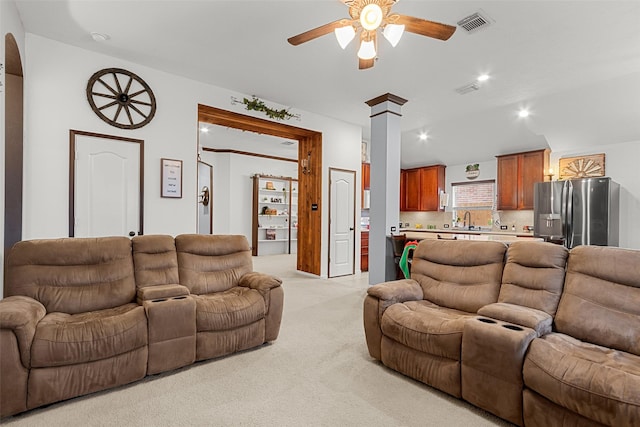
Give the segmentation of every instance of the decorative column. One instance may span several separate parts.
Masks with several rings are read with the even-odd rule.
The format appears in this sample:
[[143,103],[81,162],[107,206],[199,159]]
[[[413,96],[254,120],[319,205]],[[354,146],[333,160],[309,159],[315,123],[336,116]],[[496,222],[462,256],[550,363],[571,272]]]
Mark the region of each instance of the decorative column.
[[369,262],[369,284],[375,284],[390,280],[394,280],[396,276],[392,245],[387,236],[398,230],[400,202],[399,202],[401,155],[401,107],[408,101],[397,96],[388,93],[365,102],[371,109],[370,174],[371,178],[370,201]]

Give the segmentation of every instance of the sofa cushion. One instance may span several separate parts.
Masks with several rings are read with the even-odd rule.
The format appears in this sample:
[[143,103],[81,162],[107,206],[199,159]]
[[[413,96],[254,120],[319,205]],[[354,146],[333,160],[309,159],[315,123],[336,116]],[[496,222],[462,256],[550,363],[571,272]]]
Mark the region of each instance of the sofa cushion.
[[179,276],[180,284],[187,287],[192,294],[206,294],[228,290],[238,285],[240,277],[253,271],[250,247],[244,235],[198,235],[192,234],[176,236],[175,241],[178,256]]
[[640,251],[608,247],[586,246],[578,246],[570,251],[564,288],[555,321],[557,331],[588,342],[635,354],[640,356]]
[[259,291],[244,287],[236,287],[226,291],[204,295],[194,296],[196,303],[196,327],[198,332],[207,331],[219,331],[233,329],[250,324],[264,318],[266,313],[265,301]]
[[414,252],[411,273],[411,277],[417,281],[423,289],[424,299],[433,302],[438,305],[475,314],[480,307],[497,301],[501,283],[505,253],[507,248],[505,244],[497,241],[464,241],[422,240]]
[[179,279],[177,257],[174,238],[168,235],[144,235],[142,236],[135,236],[132,240],[132,249],[135,272],[136,286],[139,288],[160,285],[179,284]]
[[552,316],[555,315],[564,284],[565,269],[568,251],[565,247],[547,242],[539,242],[520,241],[511,243],[507,251],[507,258],[503,273],[502,282],[498,302],[506,303],[528,307],[542,311]]
[[71,315],[59,312],[47,314],[38,324],[32,346],[31,366],[35,368],[69,365],[95,361],[112,357],[146,346],[148,342],[147,321],[143,307],[136,304],[128,304],[116,308]]
[[74,314],[117,307],[134,301],[136,289],[131,251],[131,241],[125,237],[102,237],[100,238],[69,238],[22,241],[15,244],[9,252],[7,258],[7,268],[6,287],[7,295],[24,295],[35,299],[44,305],[48,313],[59,312]]
[[583,416],[606,425],[631,426],[640,419],[640,357],[635,355],[583,342],[563,334],[554,333],[536,339],[531,343],[524,365],[524,382],[527,387],[559,405]]
[[410,348],[434,355],[460,361],[462,334],[465,321],[474,315],[456,310],[439,307],[427,301],[410,301],[404,303],[392,304],[382,315],[381,328],[384,335]]

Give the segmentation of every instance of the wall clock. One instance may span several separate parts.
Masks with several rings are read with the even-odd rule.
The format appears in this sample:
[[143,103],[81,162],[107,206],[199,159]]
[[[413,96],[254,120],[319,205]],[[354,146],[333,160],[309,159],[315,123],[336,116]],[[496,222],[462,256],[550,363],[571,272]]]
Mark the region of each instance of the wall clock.
[[136,129],[144,126],[150,122],[154,116],[156,109],[156,102],[154,94],[148,84],[136,74],[120,68],[107,68],[94,73],[88,81],[86,92],[88,101],[96,115],[109,124],[122,129]]
[[560,179],[570,179],[596,177],[604,176],[605,172],[605,154],[597,154],[593,155],[567,158],[562,158],[559,160],[560,174]]

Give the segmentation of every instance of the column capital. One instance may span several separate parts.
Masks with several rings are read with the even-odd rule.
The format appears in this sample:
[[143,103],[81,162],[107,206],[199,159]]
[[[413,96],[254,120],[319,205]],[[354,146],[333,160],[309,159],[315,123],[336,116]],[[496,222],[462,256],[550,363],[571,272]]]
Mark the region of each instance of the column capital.
[[392,102],[401,106],[405,104],[408,100],[392,94],[390,92],[385,94],[377,97],[365,102],[370,108],[386,101]]

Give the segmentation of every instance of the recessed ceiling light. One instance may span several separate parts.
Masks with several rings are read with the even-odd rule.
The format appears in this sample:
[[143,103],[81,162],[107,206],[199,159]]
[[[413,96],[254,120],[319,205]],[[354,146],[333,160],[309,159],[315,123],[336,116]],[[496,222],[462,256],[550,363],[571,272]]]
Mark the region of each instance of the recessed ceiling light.
[[527,109],[522,109],[518,112],[518,116],[521,118],[525,118],[528,117],[530,113],[529,112]]
[[482,74],[478,76],[477,79],[478,82],[484,82],[486,81],[491,77],[487,74]]
[[428,138],[428,136],[426,132],[423,132],[419,134],[419,139],[422,141],[426,141]]
[[98,42],[102,42],[106,41],[110,39],[110,36],[107,34],[95,32],[91,32],[90,34],[94,41]]
[[204,133],[208,133],[209,131],[210,130],[206,127],[202,127],[201,126],[200,131]]

